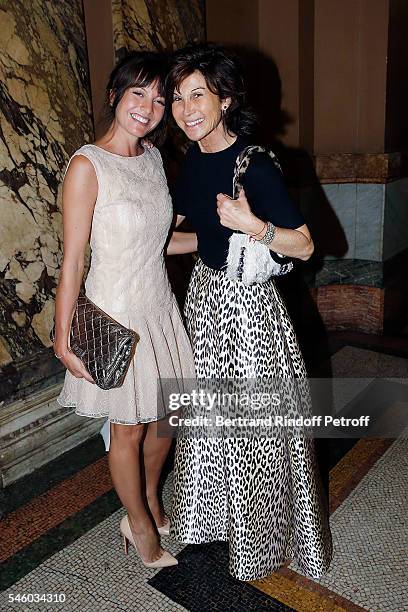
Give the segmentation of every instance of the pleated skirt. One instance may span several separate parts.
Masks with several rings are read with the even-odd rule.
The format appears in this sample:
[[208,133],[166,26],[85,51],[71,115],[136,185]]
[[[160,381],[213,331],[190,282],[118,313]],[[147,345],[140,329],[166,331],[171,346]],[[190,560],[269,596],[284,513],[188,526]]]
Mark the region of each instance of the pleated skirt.
[[[328,569],[331,560],[332,548],[326,501],[319,478],[312,439],[306,436],[286,437],[234,437],[227,433],[223,436],[178,437],[174,473],[174,492],[172,512],[172,536],[185,543],[229,542],[230,573],[239,580],[255,580],[270,574],[292,558],[305,574],[316,579]],[[273,280],[251,286],[227,278],[223,272],[210,269],[199,259],[192,274],[184,312],[193,348],[197,378],[209,379],[246,379],[280,377],[307,380],[305,366],[287,310]]]
[[194,360],[190,342],[177,304],[174,297],[169,305],[157,312],[152,304],[149,312],[138,310],[122,313],[109,313],[119,322],[138,333],[139,337],[135,353],[122,385],[114,389],[104,390],[82,378],[76,378],[68,370],[58,401],[62,406],[73,407],[77,415],[95,418],[106,418],[113,423],[129,425],[144,423],[160,420],[169,413],[168,403],[161,384],[163,379],[172,379],[177,382],[177,386],[182,392],[184,379],[194,378]]

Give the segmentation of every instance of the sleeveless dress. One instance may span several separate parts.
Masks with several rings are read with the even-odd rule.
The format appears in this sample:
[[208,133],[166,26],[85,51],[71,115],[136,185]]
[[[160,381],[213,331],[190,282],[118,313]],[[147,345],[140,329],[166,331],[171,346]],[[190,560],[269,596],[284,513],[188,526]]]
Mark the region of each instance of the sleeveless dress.
[[103,390],[82,378],[77,378],[67,371],[63,388],[57,402],[64,406],[73,407],[78,415],[98,418],[107,417],[112,423],[127,424],[146,423],[160,419],[168,413],[168,407],[161,390],[161,379],[176,379],[182,390],[184,378],[194,378],[194,361],[189,340],[183,325],[179,309],[168,280],[163,253],[173,214],[171,200],[160,154],[157,148],[145,149],[141,156],[125,157],[106,151],[95,145],[84,145],[73,154],[84,155],[93,164],[98,182],[98,195],[94,210],[90,240],[92,254],[90,267],[85,286],[86,294],[95,304],[119,322],[137,332],[140,338],[132,362],[121,387],[109,390]]

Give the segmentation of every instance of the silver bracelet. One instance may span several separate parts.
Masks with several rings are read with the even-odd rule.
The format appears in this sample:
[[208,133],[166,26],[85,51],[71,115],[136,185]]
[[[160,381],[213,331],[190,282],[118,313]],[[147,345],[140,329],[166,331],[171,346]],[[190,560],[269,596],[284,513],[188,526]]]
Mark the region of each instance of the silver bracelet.
[[276,231],[276,227],[270,222],[267,222],[267,228],[264,237],[258,241],[262,244],[267,245],[271,244],[275,236]]

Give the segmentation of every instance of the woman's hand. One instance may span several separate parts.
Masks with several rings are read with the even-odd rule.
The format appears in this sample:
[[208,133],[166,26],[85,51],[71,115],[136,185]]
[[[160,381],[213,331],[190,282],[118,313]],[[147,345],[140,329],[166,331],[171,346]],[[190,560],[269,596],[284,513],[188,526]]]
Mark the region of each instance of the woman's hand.
[[265,223],[255,216],[252,212],[243,189],[239,192],[239,197],[235,200],[226,195],[221,193],[217,195],[217,211],[220,218],[221,225],[235,231],[237,230],[249,234],[256,234],[261,231]]
[[95,385],[94,381],[79,358],[73,353],[71,349],[67,349],[59,354],[56,345],[54,348],[56,357],[60,360],[63,365],[69,370],[71,374],[77,378],[83,378],[89,382]]
[[[253,214],[246,198],[243,188],[239,195],[238,199],[234,200],[224,194],[217,194],[217,210],[222,225],[231,229],[241,231],[250,235],[255,236],[257,240],[261,239],[265,233],[267,224]],[[313,242],[306,224],[300,227],[295,229],[289,229],[276,227],[274,238],[268,248],[280,254],[306,261],[310,258],[314,250]]]

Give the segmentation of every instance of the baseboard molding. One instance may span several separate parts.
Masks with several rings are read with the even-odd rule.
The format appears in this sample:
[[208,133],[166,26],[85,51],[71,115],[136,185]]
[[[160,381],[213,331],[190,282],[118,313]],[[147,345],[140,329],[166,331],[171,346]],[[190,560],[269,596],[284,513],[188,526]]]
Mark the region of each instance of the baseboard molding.
[[101,428],[103,420],[78,417],[71,408],[62,407],[56,401],[62,385],[58,384],[33,394],[29,398],[18,400],[0,408],[0,487],[5,487],[80,444],[97,433]]

